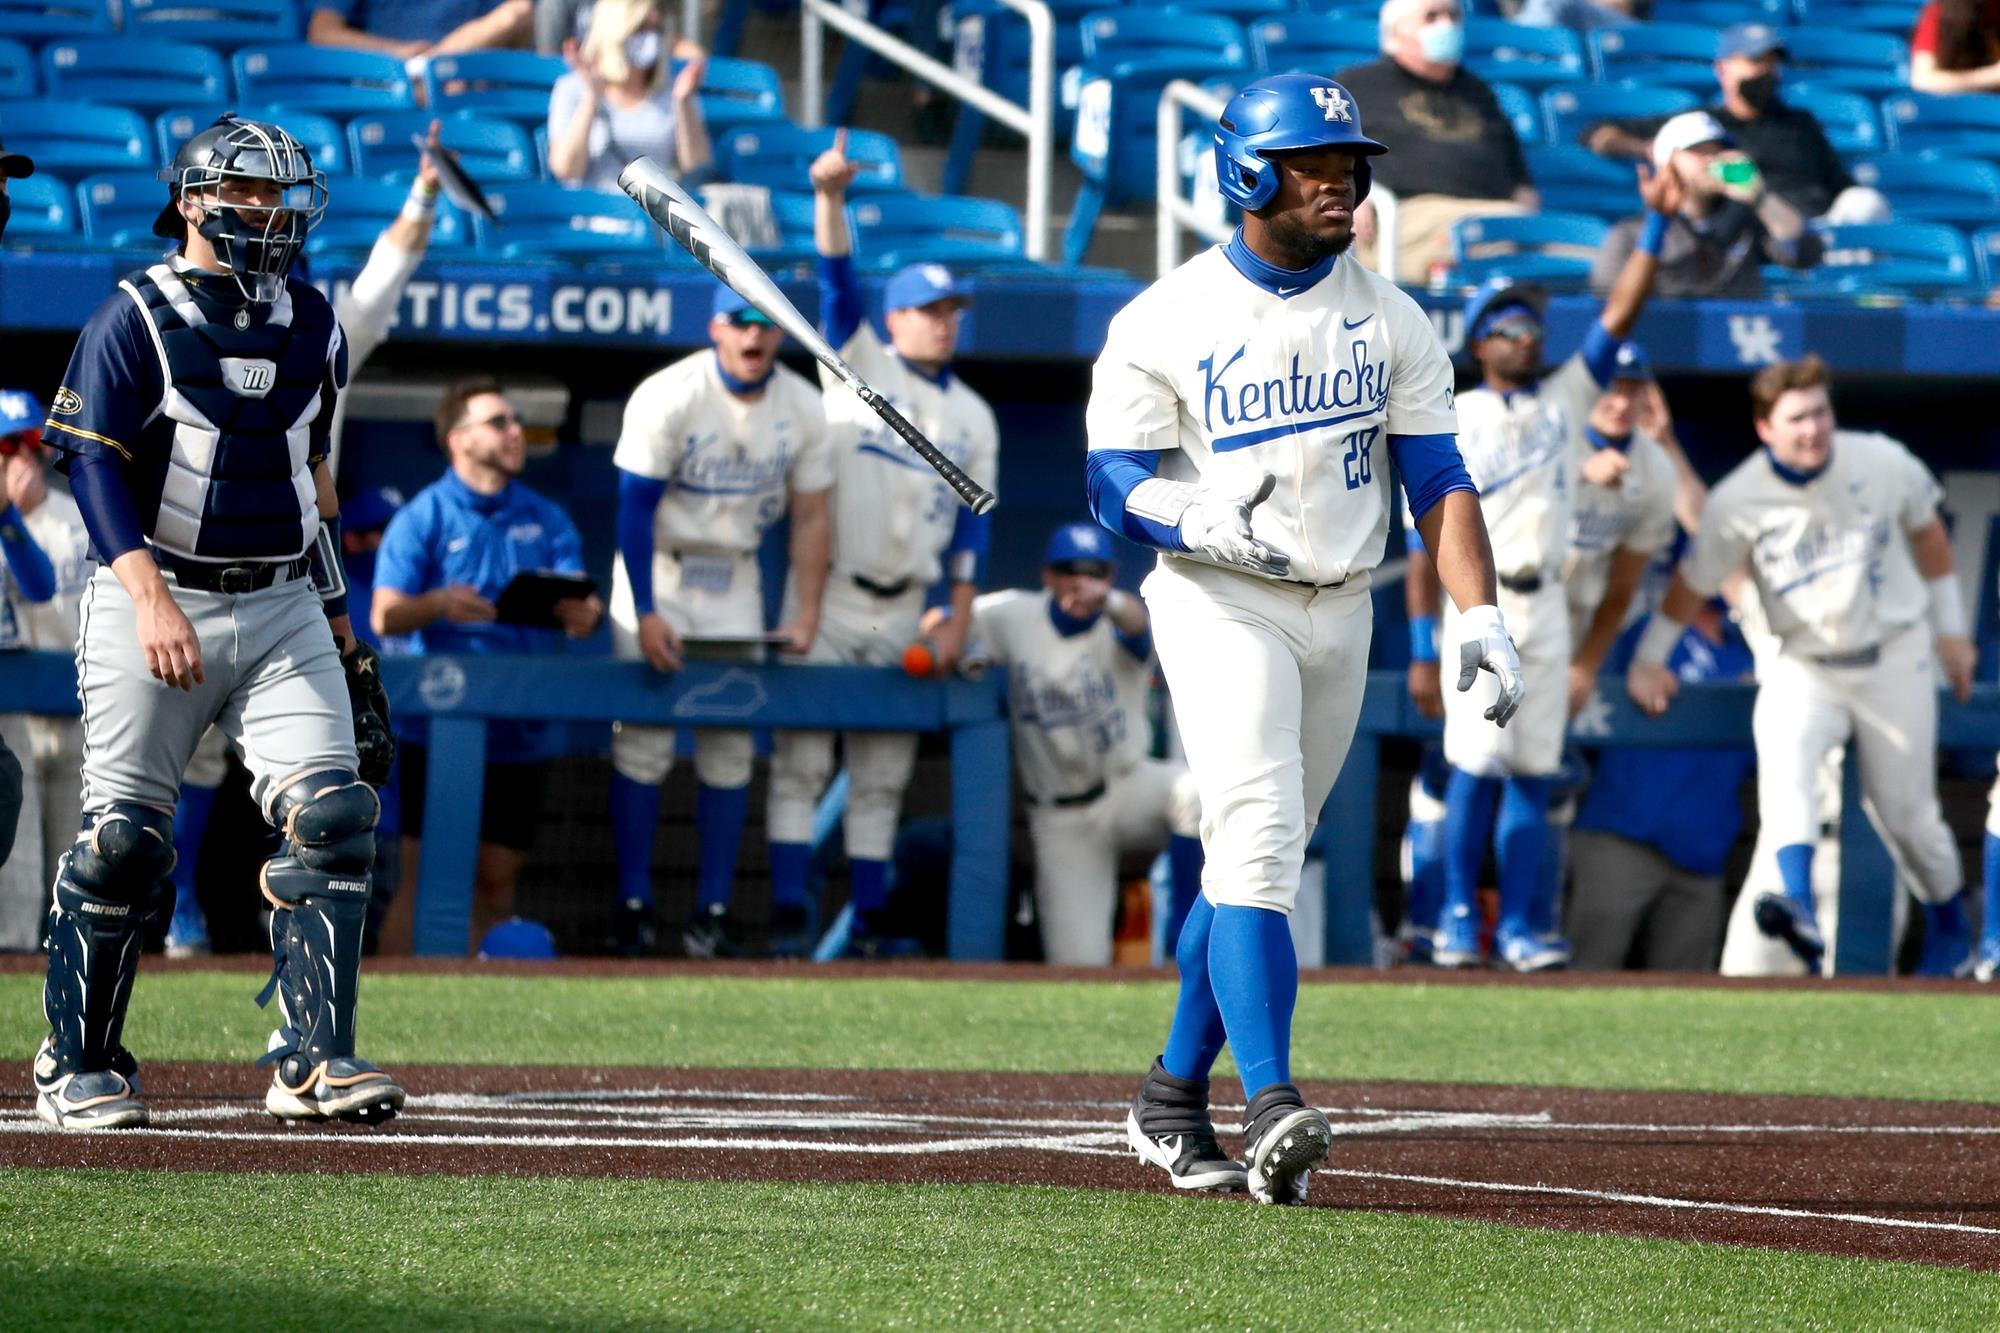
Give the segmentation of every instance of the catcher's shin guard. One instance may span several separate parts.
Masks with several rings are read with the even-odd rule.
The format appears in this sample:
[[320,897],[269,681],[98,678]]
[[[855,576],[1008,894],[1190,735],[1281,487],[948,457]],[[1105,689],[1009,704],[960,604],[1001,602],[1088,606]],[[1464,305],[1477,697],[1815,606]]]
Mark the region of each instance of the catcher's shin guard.
[[35,1065],[39,1084],[77,1073],[111,1070],[122,1060],[122,1026],[138,964],[146,916],[164,906],[174,859],[171,815],[148,807],[119,803],[90,817],[59,865],[49,917],[48,961],[43,1006],[52,1032]]

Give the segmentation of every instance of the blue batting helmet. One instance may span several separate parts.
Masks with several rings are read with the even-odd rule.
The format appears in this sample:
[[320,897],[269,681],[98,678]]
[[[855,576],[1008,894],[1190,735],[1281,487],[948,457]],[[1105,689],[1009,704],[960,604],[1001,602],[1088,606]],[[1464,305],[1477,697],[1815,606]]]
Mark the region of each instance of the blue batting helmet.
[[1225,199],[1249,211],[1262,207],[1276,195],[1279,183],[1278,171],[1264,154],[1274,151],[1322,147],[1344,150],[1355,154],[1356,205],[1367,196],[1372,176],[1367,158],[1387,151],[1385,146],[1363,136],[1357,105],[1345,88],[1328,78],[1304,73],[1288,73],[1262,78],[1243,87],[1227,104],[1216,128],[1215,147],[1218,186]]

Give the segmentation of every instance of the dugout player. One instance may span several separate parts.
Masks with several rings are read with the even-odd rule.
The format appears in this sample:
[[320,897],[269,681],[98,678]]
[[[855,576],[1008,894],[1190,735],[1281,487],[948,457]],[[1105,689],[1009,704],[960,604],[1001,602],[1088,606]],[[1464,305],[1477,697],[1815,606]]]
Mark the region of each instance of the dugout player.
[[120,1040],[144,919],[161,905],[173,861],[172,814],[182,772],[204,728],[215,723],[243,752],[259,808],[287,839],[259,877],[268,901],[281,1019],[262,1062],[276,1064],[265,1107],[283,1120],[387,1119],[405,1099],[391,1076],[355,1056],[355,1001],[378,797],[365,781],[385,781],[392,756],[375,658],[352,637],[340,574],[337,504],[325,457],[327,433],[347,373],[343,335],[325,298],[287,272],[326,203],[325,182],[300,144],[276,125],[227,115],[183,144],[168,169],[169,197],[153,228],[179,251],[126,277],[86,324],[46,424],[48,442],[61,450],[99,565],[84,595],[77,667],[84,722],[83,827],[55,879],[44,1008],[51,1030],[34,1060],[37,1114],[62,1129],[96,1129],[144,1124],[136,1064]]
[[[614,461],[619,473],[618,554],[610,609],[615,653],[667,672],[680,669],[686,635],[756,637],[766,628],[758,555],[765,531],[790,510],[791,602],[782,651],[808,653],[818,630],[829,555],[831,469],[820,394],[811,383],[775,360],[785,335],[739,294],[718,284],[708,330],[712,345],[642,380],[628,401]],[[696,828],[700,857],[696,906],[683,934],[689,956],[710,957],[740,949],[740,933],[729,911],[739,846],[748,808],[753,742],[748,731],[705,729],[696,731]],[[627,953],[651,953],[655,928],[651,866],[660,788],[673,763],[674,729],[622,723],[614,724],[611,816],[619,870],[618,946]],[[770,934],[790,950],[803,948],[810,925],[801,878],[798,897],[775,900]],[[733,651],[751,661],[762,655],[748,645]]]
[[[1615,355],[1644,306],[1657,266],[1659,242],[1679,188],[1668,172],[1639,185],[1651,222],[1576,354],[1545,377],[1542,362],[1546,297],[1540,288],[1495,278],[1465,306],[1465,342],[1481,366],[1482,385],[1461,396],[1459,444],[1491,535],[1502,609],[1522,657],[1528,699],[1518,720],[1503,732],[1483,724],[1492,686],[1444,697],[1434,650],[1419,653],[1409,672],[1411,693],[1421,713],[1445,718],[1444,753],[1451,770],[1445,792],[1444,903],[1431,955],[1440,967],[1474,966],[1482,961],[1476,882],[1489,845],[1495,847],[1501,906],[1494,951],[1508,967],[1527,972],[1566,964],[1570,949],[1556,931],[1555,908],[1544,893],[1543,857],[1567,718],[1580,701],[1569,686],[1572,669],[1588,684],[1600,663],[1574,654],[1561,572],[1570,544],[1578,470],[1591,448],[1586,435],[1588,417],[1616,371]],[[1439,611],[1437,576],[1424,552],[1412,549],[1407,596],[1417,639]],[[1445,606],[1441,629],[1446,644],[1457,638],[1455,609]],[[1611,642],[1607,635],[1594,646],[1600,654]]]
[[[1139,1090],[1126,1125],[1130,1144],[1182,1188],[1246,1188],[1264,1203],[1303,1202],[1308,1172],[1331,1151],[1332,1127],[1290,1081],[1289,1048],[1298,972],[1287,919],[1298,891],[1304,848],[1349,747],[1363,697],[1371,629],[1370,575],[1383,554],[1390,501],[1378,447],[1393,457],[1416,523],[1461,614],[1461,691],[1485,668],[1500,684],[1486,716],[1504,726],[1521,703],[1519,666],[1498,607],[1484,521],[1456,447],[1452,366],[1424,314],[1404,292],[1348,257],[1354,208],[1369,192],[1369,158],[1386,150],[1364,136],[1353,98],[1332,80],[1296,72],[1256,80],[1228,102],[1214,138],[1220,190],[1245,215],[1237,235],[1161,278],[1114,318],[1089,399],[1086,484],[1094,515],[1107,527],[1163,551],[1143,590],[1203,809],[1204,888],[1179,937],[1180,994],[1165,1048]],[[1218,1149],[1208,1109],[1208,1072],[1226,1040],[1242,1078],[1247,1172]]]
[[[23,777],[21,764],[9,747],[4,737],[0,737],[0,863],[10,857],[23,795]],[[24,155],[0,150],[0,237],[4,235],[11,207],[8,199],[6,181],[13,178],[21,178],[34,174],[34,162]]]
[[1969,696],[1975,658],[1939,506],[1941,491],[1926,466],[1885,434],[1837,430],[1825,362],[1810,355],[1765,368],[1750,382],[1754,424],[1762,446],[1712,490],[1699,531],[1640,640],[1626,683],[1633,701],[1652,717],[1665,713],[1678,688],[1665,662],[1704,598],[1716,595],[1731,573],[1747,568],[1779,651],[1759,660],[1759,689],[1753,714],[1760,822],[1774,848],[1783,892],[1764,892],[1753,903],[1758,929],[1788,945],[1812,973],[1820,971],[1825,948],[1812,897],[1812,864],[1819,828],[1814,779],[1829,751],[1853,737],[1864,792],[1892,854],[1924,908],[1926,930],[1919,974],[1965,976],[1973,966],[1959,850],[1939,807],[1935,769],[1938,667],[1961,702]]
[[[990,535],[990,517],[972,514],[942,478],[903,444],[873,412],[822,368],[825,412],[834,479],[832,552],[820,622],[808,661],[894,666],[917,635],[927,590],[942,577],[948,581],[951,614],[932,638],[937,672],[949,672],[962,655]],[[913,264],[891,277],[884,293],[886,344],[867,321],[844,211],[845,192],[859,170],[845,156],[845,132],[811,166],[824,334],[856,371],[974,480],[992,490],[998,481],[998,436],[994,415],[982,397],[954,375],[951,365],[969,295],[949,270],[938,264]],[[844,828],[857,947],[864,953],[881,934],[878,924],[903,791],[913,770],[918,738],[910,733],[848,732],[842,737],[850,786]],[[833,775],[833,736],[825,732],[783,731],[775,739],[769,810],[773,891],[777,902],[805,901],[815,803]],[[787,621],[795,615],[797,588],[787,593]]]

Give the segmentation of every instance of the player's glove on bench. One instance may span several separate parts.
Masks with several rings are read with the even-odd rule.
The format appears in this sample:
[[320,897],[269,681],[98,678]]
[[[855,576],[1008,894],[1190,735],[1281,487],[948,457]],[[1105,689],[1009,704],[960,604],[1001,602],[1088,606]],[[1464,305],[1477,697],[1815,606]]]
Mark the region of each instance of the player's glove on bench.
[[1288,577],[1291,568],[1289,556],[1252,535],[1251,511],[1273,493],[1277,478],[1266,472],[1247,490],[1232,492],[1159,478],[1143,481],[1127,498],[1127,511],[1175,528],[1186,551],[1221,564],[1276,578]]
[[379,655],[365,642],[356,641],[342,657],[342,664],[352,707],[359,778],[370,786],[379,789],[387,784],[392,774],[395,746],[389,725],[390,711],[388,699],[381,680]]
[[1469,608],[1459,617],[1461,670],[1457,685],[1459,691],[1469,691],[1481,669],[1494,673],[1500,693],[1494,704],[1485,711],[1484,717],[1503,728],[1518,710],[1525,692],[1518,655],[1497,607],[1491,604]]

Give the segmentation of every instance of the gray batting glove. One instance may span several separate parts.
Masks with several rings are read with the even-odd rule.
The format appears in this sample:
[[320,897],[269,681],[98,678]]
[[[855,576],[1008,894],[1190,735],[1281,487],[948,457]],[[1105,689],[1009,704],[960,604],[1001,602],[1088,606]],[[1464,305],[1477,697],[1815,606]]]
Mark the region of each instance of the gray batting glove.
[[1252,489],[1236,493],[1199,488],[1179,518],[1179,533],[1188,550],[1219,563],[1278,578],[1288,576],[1291,568],[1289,556],[1252,535],[1251,511],[1273,493],[1277,479],[1267,471]]
[[1469,690],[1482,669],[1494,673],[1500,693],[1494,704],[1485,711],[1484,717],[1503,728],[1518,710],[1526,691],[1515,646],[1507,632],[1499,609],[1491,604],[1469,608],[1459,617],[1461,669],[1456,688],[1461,692]]

